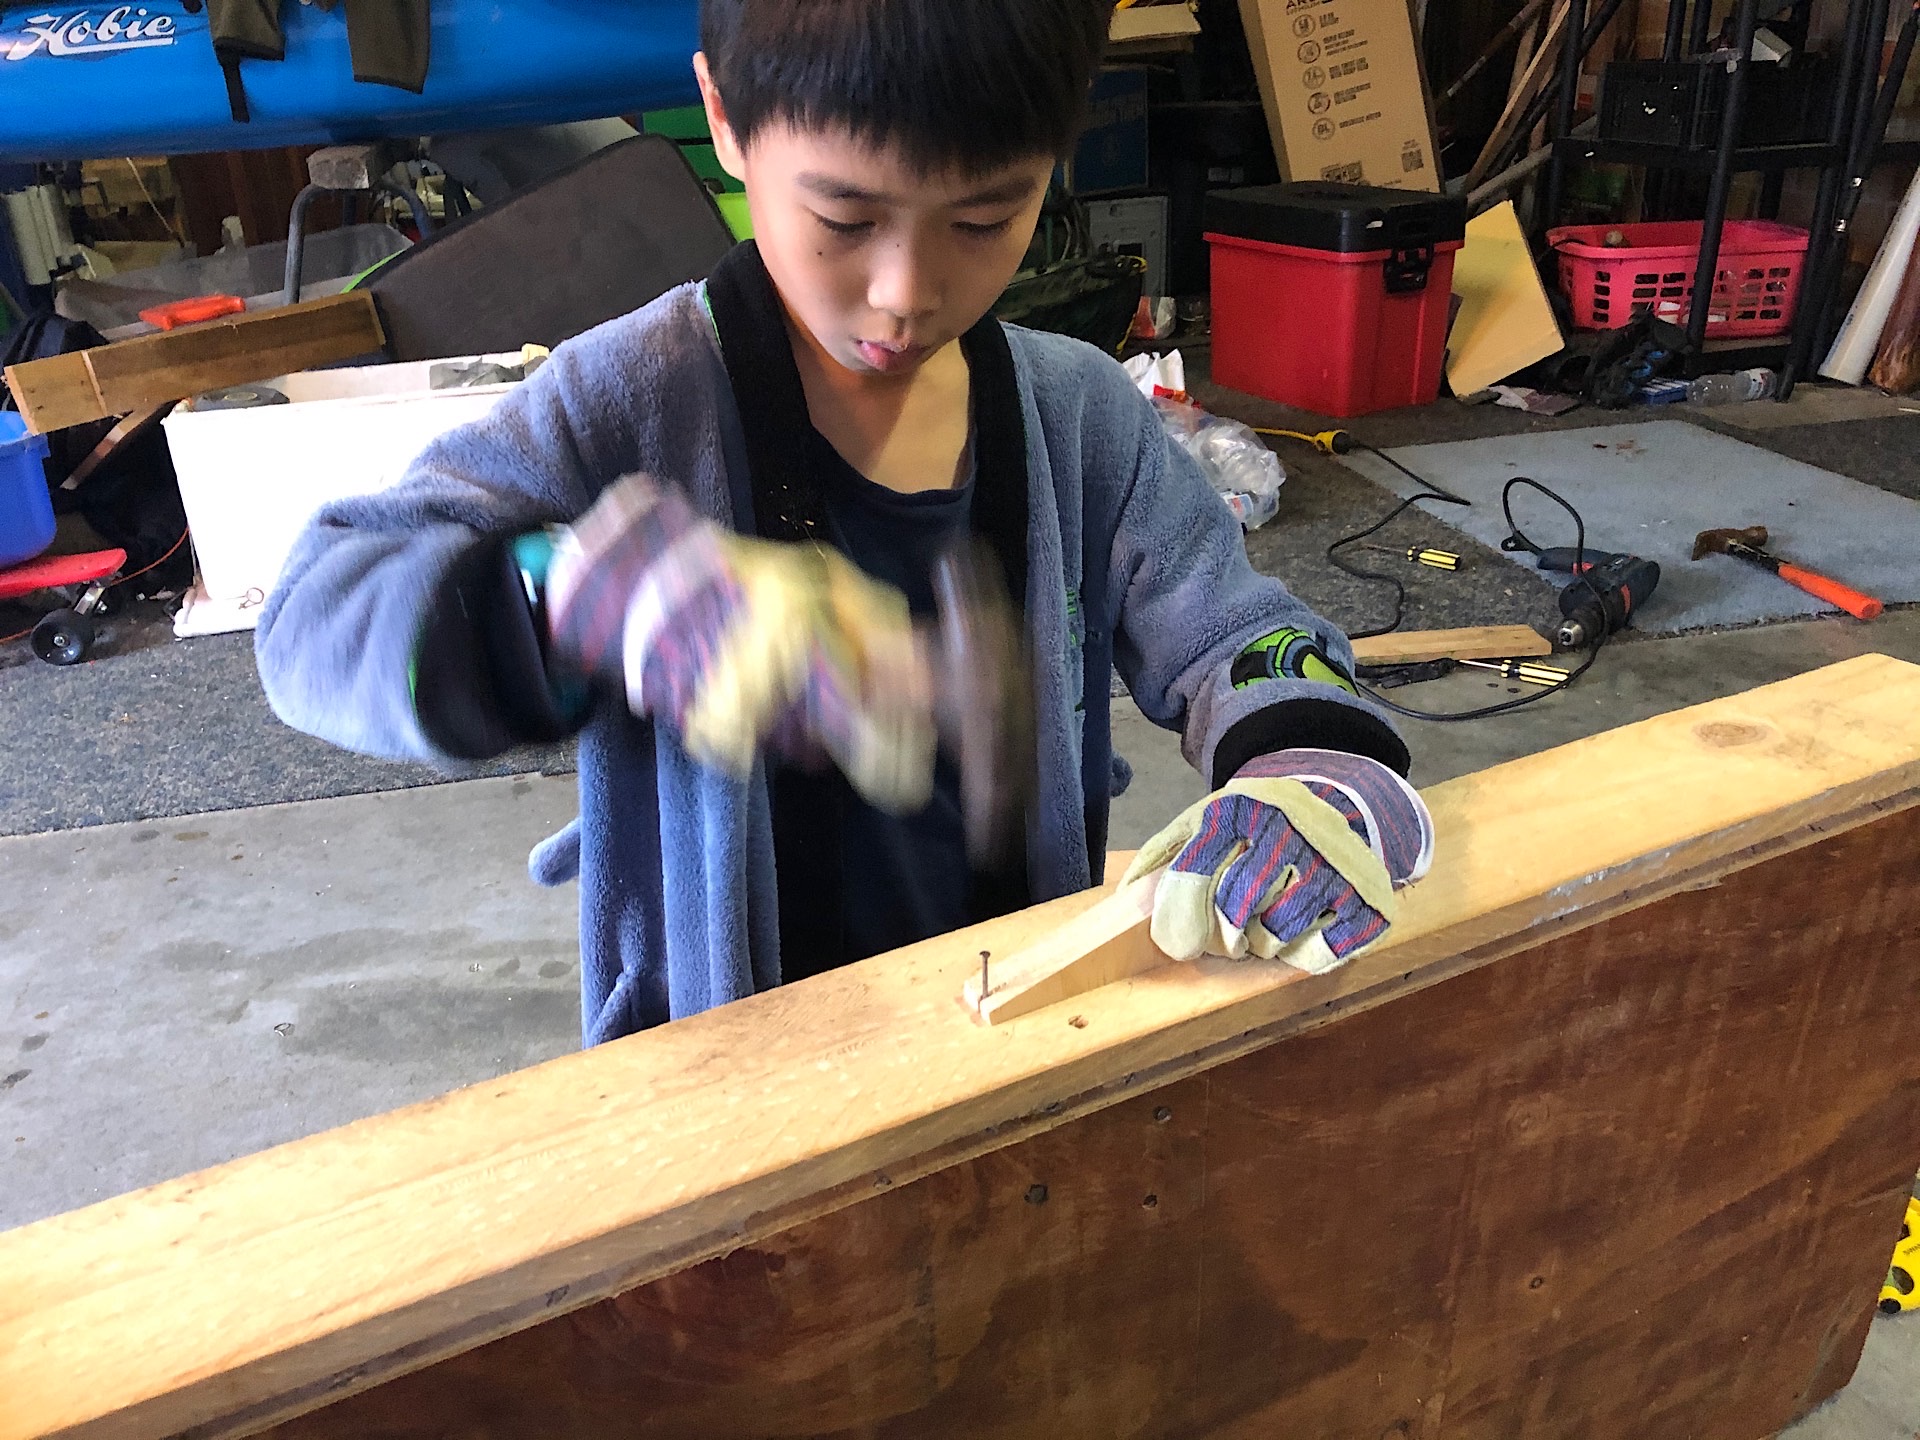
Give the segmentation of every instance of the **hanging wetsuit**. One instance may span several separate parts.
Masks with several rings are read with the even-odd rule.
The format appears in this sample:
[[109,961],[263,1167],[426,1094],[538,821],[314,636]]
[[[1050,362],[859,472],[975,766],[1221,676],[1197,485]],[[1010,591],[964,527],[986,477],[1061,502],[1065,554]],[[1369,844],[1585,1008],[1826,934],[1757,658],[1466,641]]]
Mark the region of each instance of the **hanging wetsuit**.
[[[388,85],[417,94],[423,90],[430,57],[430,0],[345,0],[345,15],[355,80]],[[241,59],[280,61],[285,57],[285,40],[279,17],[280,0],[208,0],[210,32],[226,81],[231,114],[236,122],[246,123],[251,119],[239,68]],[[311,0],[330,12],[340,0]]]

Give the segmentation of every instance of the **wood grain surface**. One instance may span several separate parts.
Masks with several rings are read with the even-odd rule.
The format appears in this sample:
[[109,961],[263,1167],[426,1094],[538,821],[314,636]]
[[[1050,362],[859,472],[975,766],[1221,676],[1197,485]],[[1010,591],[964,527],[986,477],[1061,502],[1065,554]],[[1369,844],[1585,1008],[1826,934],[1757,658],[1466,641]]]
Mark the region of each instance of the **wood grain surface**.
[[7,367],[4,377],[30,430],[38,433],[163,405],[192,395],[280,375],[378,351],[385,337],[371,296],[352,292],[274,309],[238,315]]
[[1552,643],[1527,625],[1501,625],[1442,630],[1396,632],[1353,640],[1352,646],[1356,662],[1363,665],[1415,663],[1443,658],[1468,659],[1497,659],[1552,655]]
[[274,1429],[276,1440],[757,1440],[761,1437],[1363,1437],[1762,1440],[1844,1383],[1860,1351],[1920,1151],[1920,1052],[1887,1042],[1887,1019],[1920,1008],[1920,808],[1911,809],[1303,1035],[420,1372]]
[[1098,891],[1066,898],[624,1040],[0,1235],[0,1436],[241,1434],[787,1230],[1362,1010],[1400,1004],[1423,988],[1527,948],[1538,953],[1600,923],[1915,804],[1920,795],[1920,667],[1871,655],[1485,771],[1427,791],[1440,839],[1433,874],[1410,892],[1390,940],[1329,975],[1302,980],[1263,962],[1172,964],[997,1027],[979,1026],[958,999],[982,949],[1014,950],[1098,900]]

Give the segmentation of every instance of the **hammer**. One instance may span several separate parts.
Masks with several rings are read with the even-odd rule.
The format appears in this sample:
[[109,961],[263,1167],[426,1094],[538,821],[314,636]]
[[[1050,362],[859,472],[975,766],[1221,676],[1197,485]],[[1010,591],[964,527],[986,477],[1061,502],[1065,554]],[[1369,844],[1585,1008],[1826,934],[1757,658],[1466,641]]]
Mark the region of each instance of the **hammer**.
[[935,561],[932,576],[937,612],[935,646],[935,722],[942,743],[953,758],[960,778],[962,817],[968,857],[979,869],[994,870],[1013,857],[1036,767],[1030,661],[1003,574],[990,549],[970,539],[950,548]]
[[1753,562],[1773,571],[1786,581],[1862,620],[1874,619],[1883,612],[1882,602],[1828,577],[1795,565],[1767,552],[1768,530],[1763,526],[1752,526],[1742,529],[1725,528],[1702,531],[1696,536],[1692,556],[1695,561],[1710,553],[1724,553]]

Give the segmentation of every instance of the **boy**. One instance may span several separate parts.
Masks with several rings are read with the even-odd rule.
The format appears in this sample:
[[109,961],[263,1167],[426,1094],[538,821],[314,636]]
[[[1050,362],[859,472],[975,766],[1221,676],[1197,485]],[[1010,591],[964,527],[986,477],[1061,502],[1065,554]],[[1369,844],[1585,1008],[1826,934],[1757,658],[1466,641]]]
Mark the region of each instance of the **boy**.
[[[1423,874],[1432,841],[1399,738],[1353,688],[1346,639],[1248,564],[1237,526],[1115,362],[1080,342],[1002,326],[987,313],[1025,254],[1052,165],[1073,143],[1112,7],[1103,0],[706,0],[696,70],[721,162],[746,183],[756,234],[709,277],[574,340],[486,419],[432,444],[398,489],[323,510],[293,553],[256,632],[262,681],[282,718],[335,742],[380,754],[456,761],[579,730],[581,820],[534,852],[536,879],[580,878],[584,1037],[595,1043],[1096,882],[1102,871],[1112,758],[1107,702],[1110,665],[1217,790],[1143,849],[1136,870],[1162,867],[1152,931],[1171,955],[1275,953],[1311,971],[1330,967],[1385,929],[1395,887]],[[1018,855],[997,871],[969,868],[954,770],[933,753],[931,679],[911,618],[931,612],[930,559],[969,534],[999,557],[1031,650],[1037,770]]]

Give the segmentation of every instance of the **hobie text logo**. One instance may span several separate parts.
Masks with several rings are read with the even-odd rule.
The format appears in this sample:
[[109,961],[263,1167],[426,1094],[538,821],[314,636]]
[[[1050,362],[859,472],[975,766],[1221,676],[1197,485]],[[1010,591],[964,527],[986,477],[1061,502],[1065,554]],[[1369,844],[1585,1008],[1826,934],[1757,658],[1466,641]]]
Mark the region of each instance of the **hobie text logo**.
[[44,50],[48,55],[65,57],[86,56],[109,52],[172,45],[175,41],[175,21],[171,15],[150,15],[149,8],[127,5],[114,7],[96,19],[93,9],[31,15],[21,22],[23,37],[14,40],[5,53],[5,60],[20,61]]

